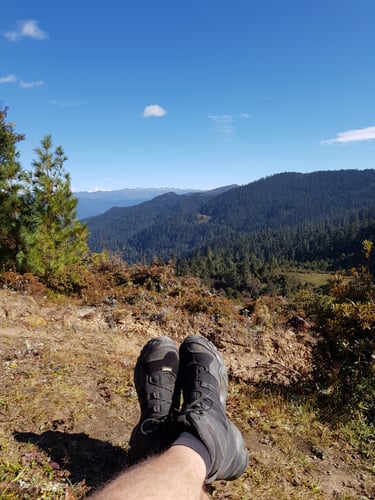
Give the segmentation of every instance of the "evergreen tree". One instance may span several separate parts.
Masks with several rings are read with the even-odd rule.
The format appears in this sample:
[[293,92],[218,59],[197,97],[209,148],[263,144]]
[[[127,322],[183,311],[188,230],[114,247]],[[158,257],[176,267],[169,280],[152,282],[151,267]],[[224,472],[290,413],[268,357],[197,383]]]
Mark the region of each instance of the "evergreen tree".
[[19,255],[19,259],[24,269],[39,276],[48,284],[67,270],[69,266],[79,263],[88,254],[87,239],[87,228],[78,221],[76,213],[77,199],[73,196],[70,185],[70,175],[64,171],[64,164],[67,159],[61,146],[56,147],[53,151],[52,137],[48,135],[42,139],[40,147],[35,148],[37,159],[33,161],[33,171],[29,172],[26,181],[27,212],[23,229],[23,250]]
[[18,160],[20,154],[16,149],[16,144],[20,141],[24,139],[24,136],[15,132],[15,124],[7,121],[7,115],[8,107],[0,107],[0,264],[13,264],[19,247],[20,221],[20,213],[22,209],[22,198],[20,195],[21,184],[20,179],[22,172],[20,164]]

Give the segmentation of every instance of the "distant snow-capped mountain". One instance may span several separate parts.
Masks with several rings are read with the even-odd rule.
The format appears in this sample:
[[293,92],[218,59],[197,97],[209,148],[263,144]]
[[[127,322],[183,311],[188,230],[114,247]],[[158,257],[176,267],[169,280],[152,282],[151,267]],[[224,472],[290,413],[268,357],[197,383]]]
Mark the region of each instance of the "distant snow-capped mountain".
[[82,219],[100,214],[114,207],[124,207],[137,205],[145,201],[148,201],[158,196],[169,192],[173,192],[177,194],[184,194],[193,192],[197,192],[200,190],[173,188],[166,187],[162,188],[126,188],[118,190],[104,191],[106,190],[74,192],[74,196],[78,199],[77,212],[78,218]]

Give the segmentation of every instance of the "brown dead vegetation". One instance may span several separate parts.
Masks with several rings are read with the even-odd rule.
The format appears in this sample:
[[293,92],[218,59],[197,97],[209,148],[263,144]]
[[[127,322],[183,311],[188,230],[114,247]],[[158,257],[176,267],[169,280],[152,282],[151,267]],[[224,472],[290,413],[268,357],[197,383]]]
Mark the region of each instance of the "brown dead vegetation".
[[318,418],[310,391],[317,337],[310,329],[300,332],[285,326],[289,312],[286,302],[278,298],[259,300],[247,316],[239,313],[243,305],[209,293],[197,280],[175,277],[170,267],[156,264],[152,267],[124,268],[115,273],[112,268],[102,275],[99,286],[94,273],[88,271],[86,282],[81,281],[74,299],[52,294],[30,278],[17,289],[15,275],[5,277],[0,297],[0,499],[32,499],[36,498],[81,499],[127,465],[127,447],[131,429],[138,420],[139,412],[132,377],[136,358],[143,344],[153,336],[168,335],[178,343],[188,334],[201,334],[213,341],[222,353],[230,375],[228,413],[244,434],[251,456],[249,468],[241,478],[232,482],[215,482],[208,493],[216,498],[247,499],[375,499],[374,465],[359,455],[340,432]]

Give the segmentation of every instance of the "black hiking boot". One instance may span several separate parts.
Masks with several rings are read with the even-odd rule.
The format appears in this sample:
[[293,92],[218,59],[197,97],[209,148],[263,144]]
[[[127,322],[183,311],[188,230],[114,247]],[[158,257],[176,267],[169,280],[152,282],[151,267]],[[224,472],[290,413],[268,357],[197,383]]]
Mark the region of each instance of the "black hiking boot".
[[143,348],[137,360],[134,372],[134,381],[141,410],[140,420],[133,430],[129,442],[130,447],[129,454],[129,462],[133,464],[151,455],[161,452],[173,442],[176,436],[176,428],[173,414],[178,410],[180,402],[180,392],[175,387],[179,363],[179,355],[176,347],[172,340],[167,337],[158,337],[149,341]]
[[203,336],[190,336],[185,339],[180,348],[180,370],[183,395],[183,404],[180,414],[177,418],[179,425],[202,441],[208,450],[211,460],[211,466],[207,473],[206,484],[219,479],[229,480],[237,478],[246,470],[248,463],[248,455],[242,435],[235,425],[225,415],[228,382],[228,378],[224,362],[213,344]]

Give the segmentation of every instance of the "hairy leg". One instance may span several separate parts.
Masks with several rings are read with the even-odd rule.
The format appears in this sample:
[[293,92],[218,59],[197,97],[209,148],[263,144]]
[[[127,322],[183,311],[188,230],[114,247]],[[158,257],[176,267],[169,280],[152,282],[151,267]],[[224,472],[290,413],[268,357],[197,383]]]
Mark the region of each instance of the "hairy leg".
[[202,458],[193,450],[185,446],[176,446],[172,447],[160,455],[143,462],[124,472],[91,497],[94,500],[124,500],[174,500],[179,497],[188,500],[201,500],[209,498],[202,489],[206,474],[206,467]]

